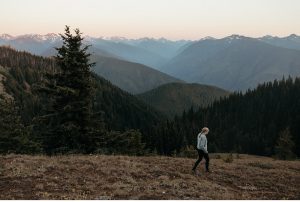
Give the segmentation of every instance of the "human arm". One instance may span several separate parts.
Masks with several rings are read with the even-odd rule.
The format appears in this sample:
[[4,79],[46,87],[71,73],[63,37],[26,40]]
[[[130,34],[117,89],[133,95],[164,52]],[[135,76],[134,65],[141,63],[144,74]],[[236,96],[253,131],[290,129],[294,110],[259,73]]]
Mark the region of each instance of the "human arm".
[[204,152],[207,153],[208,153],[207,146],[207,139],[205,135],[205,139]]

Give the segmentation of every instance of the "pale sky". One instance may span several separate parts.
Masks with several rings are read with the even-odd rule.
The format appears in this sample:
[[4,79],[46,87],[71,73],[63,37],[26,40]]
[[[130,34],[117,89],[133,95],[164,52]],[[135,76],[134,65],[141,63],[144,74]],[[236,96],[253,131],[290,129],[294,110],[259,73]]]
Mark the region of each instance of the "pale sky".
[[80,28],[84,35],[109,37],[114,36],[121,36],[129,38],[151,37],[158,38],[163,37],[171,39],[199,39],[206,36],[211,36],[219,38],[233,34],[239,34],[253,37],[257,37],[269,34],[279,36],[286,36],[294,33],[300,36],[300,0],[0,0],[0,34],[5,33],[16,35],[35,33],[39,34],[56,33],[62,33],[64,29],[64,25],[69,25],[73,28]]

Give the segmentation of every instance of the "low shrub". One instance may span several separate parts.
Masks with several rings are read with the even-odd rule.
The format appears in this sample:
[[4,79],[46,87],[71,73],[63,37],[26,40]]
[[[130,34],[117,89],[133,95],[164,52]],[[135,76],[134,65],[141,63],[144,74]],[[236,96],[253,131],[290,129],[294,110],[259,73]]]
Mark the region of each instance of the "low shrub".
[[233,156],[231,152],[230,154],[229,154],[224,158],[223,159],[224,162],[227,163],[232,163],[233,161]]

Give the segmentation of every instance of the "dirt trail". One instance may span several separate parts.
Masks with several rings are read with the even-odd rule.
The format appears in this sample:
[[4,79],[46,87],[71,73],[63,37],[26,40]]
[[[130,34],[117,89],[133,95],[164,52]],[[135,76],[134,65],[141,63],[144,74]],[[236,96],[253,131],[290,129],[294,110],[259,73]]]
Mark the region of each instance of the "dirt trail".
[[269,158],[241,155],[231,163],[226,163],[221,159],[211,159],[211,173],[205,173],[203,163],[199,166],[197,175],[190,172],[195,159],[163,157],[137,157],[96,155],[88,156],[78,155],[53,157],[18,155],[0,156],[0,199],[300,199],[300,161],[279,161]]

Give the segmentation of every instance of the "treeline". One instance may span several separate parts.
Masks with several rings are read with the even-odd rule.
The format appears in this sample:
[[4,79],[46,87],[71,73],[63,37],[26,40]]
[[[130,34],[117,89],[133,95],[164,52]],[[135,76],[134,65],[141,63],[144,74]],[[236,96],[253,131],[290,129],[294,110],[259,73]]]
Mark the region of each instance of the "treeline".
[[0,63],[2,66],[11,67],[20,67],[21,69],[25,69],[29,67],[35,67],[35,71],[42,70],[46,68],[54,68],[55,66],[55,60],[52,59],[39,56],[35,56],[27,52],[23,51],[17,51],[14,49],[8,46],[0,46]]
[[[58,49],[59,55],[54,58],[45,58],[32,55],[28,53],[17,51],[8,47],[0,47],[0,65],[4,67],[0,73],[4,76],[5,91],[14,97],[13,101],[1,95],[0,102],[1,117],[3,121],[0,126],[0,135],[1,153],[45,153],[49,154],[64,153],[92,153],[96,152],[107,153],[142,154],[146,152],[145,143],[147,138],[145,138],[152,125],[158,124],[162,118],[160,114],[136,98],[114,86],[109,82],[92,73],[89,61],[88,47],[82,46],[82,38],[78,29],[74,36],[67,29],[64,38],[64,46]],[[16,120],[14,122],[8,120]]]
[[[168,121],[159,127],[155,128],[156,141],[154,144],[159,153],[166,154],[178,153],[188,146],[195,145],[197,135],[203,126],[210,127],[210,132],[208,137],[209,143],[208,147],[210,152],[234,152],[261,155],[272,155],[276,154],[276,149],[284,141],[292,142],[285,147],[291,146],[291,151],[300,157],[300,78],[295,79],[289,78],[284,80],[265,83],[253,90],[249,90],[244,94],[236,92],[232,94],[227,98],[220,99],[208,107],[195,110],[192,108],[180,117],[175,117],[174,121]],[[286,134],[283,140],[281,134]]]

